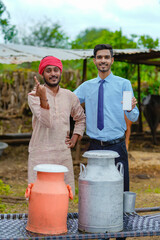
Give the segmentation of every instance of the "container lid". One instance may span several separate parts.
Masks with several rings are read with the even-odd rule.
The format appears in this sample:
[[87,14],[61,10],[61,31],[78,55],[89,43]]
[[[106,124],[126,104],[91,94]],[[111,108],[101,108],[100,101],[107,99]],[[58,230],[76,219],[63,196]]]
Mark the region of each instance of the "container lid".
[[120,156],[117,152],[109,150],[93,150],[85,152],[82,156],[88,158],[116,158]]
[[36,165],[34,168],[35,171],[40,172],[53,172],[57,173],[64,172],[68,172],[68,168],[62,165],[50,164],[38,164],[40,165]]
[[3,142],[0,142],[0,150],[3,149],[7,148],[8,146],[8,144]]

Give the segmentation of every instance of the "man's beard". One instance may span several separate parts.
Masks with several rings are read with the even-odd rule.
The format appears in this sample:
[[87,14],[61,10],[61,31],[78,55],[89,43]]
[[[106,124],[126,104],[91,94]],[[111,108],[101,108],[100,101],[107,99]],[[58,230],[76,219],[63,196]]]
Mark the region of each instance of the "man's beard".
[[106,72],[108,72],[111,68],[111,64],[108,64],[106,69],[101,69],[101,64],[100,66],[96,65],[98,70],[103,73]]
[[107,70],[103,69],[105,70],[98,68],[99,71],[103,73],[106,72],[110,71],[108,70],[110,69],[105,69]]
[[48,82],[44,76],[43,75],[44,81],[48,86],[52,88],[53,87],[54,87],[58,86],[60,81],[61,81],[61,77],[60,75],[59,79],[57,83],[52,83]]

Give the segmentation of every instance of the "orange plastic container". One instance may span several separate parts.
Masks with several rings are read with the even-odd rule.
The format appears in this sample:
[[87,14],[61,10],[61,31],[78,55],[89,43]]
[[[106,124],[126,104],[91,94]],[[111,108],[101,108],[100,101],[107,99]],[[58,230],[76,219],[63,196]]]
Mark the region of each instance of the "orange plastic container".
[[26,190],[25,196],[28,200],[29,198],[28,219],[26,229],[32,232],[46,234],[61,234],[67,232],[67,215],[68,211],[69,197],[73,199],[72,191],[70,186],[65,184],[64,179],[64,172],[67,172],[69,170],[67,168],[61,165],[49,164],[40,164],[33,168],[37,171],[37,178],[35,182],[28,185],[28,187]]

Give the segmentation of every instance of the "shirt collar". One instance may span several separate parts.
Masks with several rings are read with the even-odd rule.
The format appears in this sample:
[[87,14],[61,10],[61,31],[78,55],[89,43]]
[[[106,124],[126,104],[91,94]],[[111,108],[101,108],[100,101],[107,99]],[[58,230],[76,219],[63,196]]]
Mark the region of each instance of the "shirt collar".
[[[47,87],[46,88],[47,92],[51,94],[52,95],[54,95],[52,91],[50,91],[52,90]],[[61,88],[60,85],[58,91],[56,95],[60,94],[61,92]]]
[[[106,82],[110,81],[111,77],[112,79],[113,73],[112,72],[104,79]],[[98,76],[98,78],[97,76],[98,83],[101,79],[99,75]]]

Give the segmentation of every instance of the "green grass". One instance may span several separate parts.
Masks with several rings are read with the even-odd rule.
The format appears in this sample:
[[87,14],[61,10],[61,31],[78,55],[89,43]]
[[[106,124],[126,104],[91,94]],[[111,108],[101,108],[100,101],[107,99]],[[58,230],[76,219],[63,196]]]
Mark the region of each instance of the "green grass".
[[156,187],[157,188],[152,188],[149,186],[145,191],[145,193],[160,193],[160,188]]
[[1,179],[0,180],[0,195],[10,195],[8,194],[12,193],[10,186],[6,184],[5,185]]

